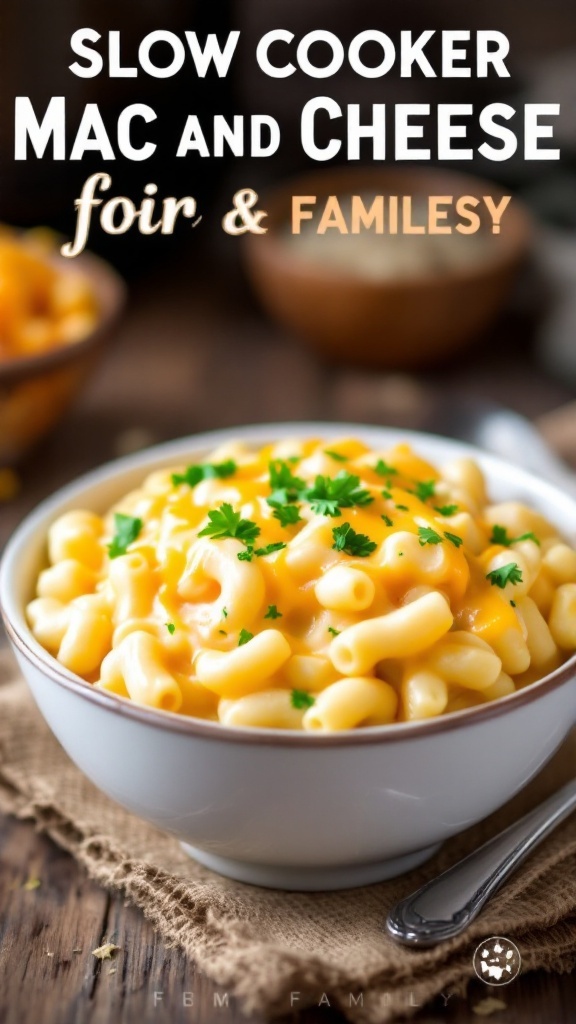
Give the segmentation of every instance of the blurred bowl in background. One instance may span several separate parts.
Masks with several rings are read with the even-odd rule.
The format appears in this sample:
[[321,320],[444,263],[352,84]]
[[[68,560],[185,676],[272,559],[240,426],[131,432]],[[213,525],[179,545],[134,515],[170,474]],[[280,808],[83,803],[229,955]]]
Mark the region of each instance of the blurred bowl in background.
[[122,310],[126,297],[126,289],[123,281],[110,265],[91,254],[83,253],[72,262],[58,255],[50,255],[49,263],[65,274],[73,270],[84,277],[92,292],[97,310],[95,326],[80,339],[52,346],[36,354],[29,354],[0,361],[0,466],[12,465],[19,461],[34,445],[54,427],[64,414],[92,370],[111,335],[112,329]]
[[[362,196],[367,207],[375,195],[412,196],[420,224],[430,197],[490,196],[496,201],[505,194],[499,185],[467,175],[434,169],[368,168],[351,169],[347,167],[314,172],[287,182],[259,198],[258,207],[268,212],[266,235],[246,235],[244,253],[248,276],[266,311],[328,358],[403,370],[437,362],[461,348],[487,328],[504,305],[522,261],[529,251],[532,232],[531,218],[525,207],[514,197],[503,214],[500,234],[492,234],[485,221],[477,234],[425,235],[387,235],[387,205],[384,235],[367,229],[356,235],[342,235],[330,228],[324,236],[315,231],[325,198],[337,195],[345,214],[352,194]],[[292,196],[317,197],[315,223],[303,221],[301,235],[291,234],[291,211]]]

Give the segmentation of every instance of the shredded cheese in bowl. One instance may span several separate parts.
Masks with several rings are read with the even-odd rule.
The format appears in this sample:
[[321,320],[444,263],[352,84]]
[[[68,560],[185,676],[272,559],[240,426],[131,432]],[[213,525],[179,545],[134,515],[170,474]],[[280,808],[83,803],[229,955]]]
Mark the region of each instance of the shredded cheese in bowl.
[[38,230],[20,234],[4,226],[0,226],[0,364],[19,358],[39,355],[52,349],[78,342],[91,333],[98,320],[98,305],[90,283],[82,273],[54,259],[55,249],[51,233]]

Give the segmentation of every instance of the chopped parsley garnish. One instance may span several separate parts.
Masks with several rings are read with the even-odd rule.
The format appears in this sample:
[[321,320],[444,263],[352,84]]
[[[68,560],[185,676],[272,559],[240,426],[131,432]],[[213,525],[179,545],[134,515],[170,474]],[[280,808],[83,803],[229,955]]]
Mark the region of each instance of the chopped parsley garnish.
[[433,479],[429,481],[419,481],[417,482],[413,492],[422,502],[426,502],[429,498],[434,496],[436,483]]
[[222,610],[222,616],[225,620],[228,616],[228,611],[226,607],[223,607]]
[[517,563],[512,562],[490,572],[486,575],[486,579],[492,584],[502,589],[504,589],[508,583],[515,585],[523,581],[522,572]]
[[372,553],[378,545],[366,535],[357,533],[349,523],[344,523],[339,526],[332,529],[334,541],[332,548],[338,551],[341,551],[351,556],[358,557],[366,557]]
[[338,462],[346,462],[348,457],[336,451],[327,449],[323,452],[333,459]]
[[397,510],[409,512],[409,507],[403,504],[396,504],[395,507]]
[[508,536],[508,532],[506,527],[497,524],[493,526],[490,543],[503,546],[510,546],[513,540]]
[[393,495],[389,489],[386,488],[381,490],[382,497],[383,497],[387,500],[392,499]]
[[335,637],[339,635],[341,631],[331,626],[329,626],[327,630],[331,635]]
[[268,498],[268,503],[274,508],[273,517],[277,519],[282,527],[286,527],[297,524],[301,519],[299,506],[294,504],[277,504]]
[[286,547],[286,542],[275,542],[267,545],[261,548],[255,549],[255,554],[259,557],[263,557],[273,553],[277,551],[281,550]]
[[290,698],[292,707],[298,710],[305,710],[313,706],[315,702],[315,698],[310,694],[305,691],[294,689],[292,689]]
[[248,544],[256,539],[260,532],[260,527],[250,520],[242,519],[240,513],[235,511],[229,503],[224,503],[216,510],[208,511],[209,525],[198,533],[198,537],[207,536],[215,540],[229,537],[237,539],[243,543]]
[[170,635],[174,635],[176,627],[174,623],[168,621],[165,625]]
[[333,478],[321,475],[317,476],[313,487],[307,490],[305,496],[310,501],[313,511],[318,514],[333,517],[341,516],[341,507],[366,506],[372,502],[373,498],[369,491],[359,487],[360,478],[343,470]]
[[382,519],[385,523],[387,527],[392,527],[393,525],[393,520],[388,516],[384,514],[381,517]]
[[223,479],[232,475],[236,472],[237,466],[234,460],[230,459],[222,463],[190,465],[185,470],[183,474],[177,473],[172,474],[172,482],[175,487],[183,483],[193,488],[203,480],[216,478]]
[[540,542],[536,535],[532,532],[525,533],[516,537],[510,537],[506,527],[497,524],[493,526],[490,543],[508,547],[514,543],[526,540],[531,540],[540,547]]
[[239,632],[238,646],[242,646],[249,642],[253,638],[254,634],[243,628]]
[[516,602],[514,600],[510,600],[510,606],[514,608],[516,608]]
[[264,557],[282,549],[286,547],[286,543],[282,542],[274,542],[260,548],[255,548],[251,545],[247,545],[246,550],[238,553],[237,558],[242,561],[251,561],[253,556]]
[[269,482],[272,493],[267,500],[272,506],[284,505],[297,500],[299,494],[306,486],[305,481],[295,476],[287,462],[283,460],[274,460],[269,463]]
[[221,629],[219,629],[218,632],[220,635],[227,636],[227,632],[225,630]]
[[398,470],[392,466],[388,465],[383,459],[378,459],[377,464],[373,467],[375,472],[379,475],[385,477],[393,476],[398,474]]
[[445,532],[444,537],[451,542],[454,546],[459,547],[463,544],[463,539],[459,536],[449,532]]
[[272,604],[268,606],[268,610],[264,616],[265,619],[269,619],[274,620],[282,617],[282,613],[278,610],[277,606]]
[[108,547],[108,555],[112,559],[126,554],[128,546],[137,539],[143,527],[143,523],[142,519],[119,513],[114,513],[114,522],[115,532]]
[[438,506],[434,506],[434,511],[438,512],[442,516],[446,517],[454,515],[458,510],[458,504],[447,504],[449,505]]
[[442,543],[442,538],[432,527],[419,527],[418,532],[419,542],[422,547],[428,544],[434,545]]

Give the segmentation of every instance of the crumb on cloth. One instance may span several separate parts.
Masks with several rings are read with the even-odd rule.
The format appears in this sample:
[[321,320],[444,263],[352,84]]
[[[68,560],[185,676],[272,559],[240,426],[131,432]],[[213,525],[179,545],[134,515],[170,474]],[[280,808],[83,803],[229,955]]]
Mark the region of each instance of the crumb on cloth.
[[122,947],[110,942],[106,942],[92,951],[92,955],[101,960],[112,959],[113,955]]
[[503,1000],[489,996],[472,1006],[472,1011],[479,1016],[487,1017],[506,1009],[507,1005]]
[[41,886],[41,881],[39,878],[31,876],[22,884],[22,889],[26,891],[31,891],[36,889]]

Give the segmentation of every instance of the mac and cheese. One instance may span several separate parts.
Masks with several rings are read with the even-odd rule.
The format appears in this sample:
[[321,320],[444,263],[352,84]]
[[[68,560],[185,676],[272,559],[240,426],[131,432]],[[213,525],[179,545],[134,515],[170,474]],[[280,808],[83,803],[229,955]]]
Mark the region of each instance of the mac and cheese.
[[240,726],[330,731],[429,718],[507,696],[559,666],[576,648],[576,553],[541,514],[519,503],[490,504],[480,467],[464,457],[437,469],[405,445],[377,453],[355,439],[332,442],[286,440],[254,452],[240,444],[225,445],[201,463],[154,472],[103,517],[84,510],[65,513],[49,529],[47,567],[38,575],[37,596],[27,607],[32,633],[61,663],[93,685],[151,707]]
[[13,359],[38,355],[54,348],[71,344],[84,338],[95,328],[98,318],[98,305],[90,283],[82,273],[55,262],[54,257],[56,250],[53,237],[50,232],[38,230],[20,234],[5,226],[0,226],[0,364]]

